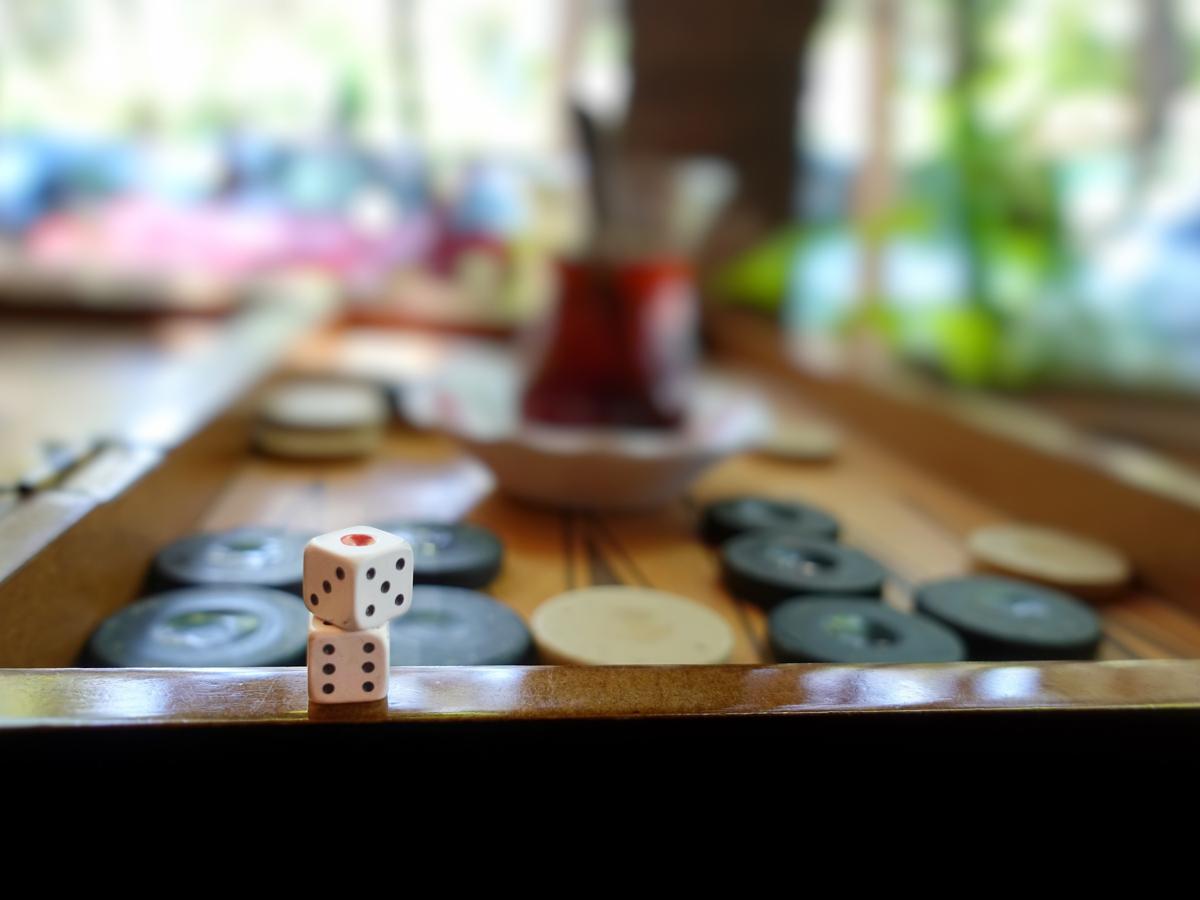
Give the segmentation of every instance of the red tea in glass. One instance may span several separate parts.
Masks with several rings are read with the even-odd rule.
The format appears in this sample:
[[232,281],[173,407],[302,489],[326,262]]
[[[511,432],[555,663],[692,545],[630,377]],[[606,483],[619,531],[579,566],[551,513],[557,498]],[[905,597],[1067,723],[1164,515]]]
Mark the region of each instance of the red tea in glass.
[[569,260],[558,263],[558,304],[532,368],[523,398],[523,413],[527,421],[559,426],[605,426],[635,428],[672,428],[683,424],[696,353],[696,299],[690,267],[682,261],[658,259],[623,262]]

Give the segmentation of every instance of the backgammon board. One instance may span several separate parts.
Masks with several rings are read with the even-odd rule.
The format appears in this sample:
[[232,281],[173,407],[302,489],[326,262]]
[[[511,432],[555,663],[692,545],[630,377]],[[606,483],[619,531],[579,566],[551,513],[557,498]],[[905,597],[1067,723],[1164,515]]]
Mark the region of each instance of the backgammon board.
[[[1133,716],[1148,733],[1194,729],[1200,696],[1200,595],[1179,591],[1189,577],[1185,560],[1153,558],[1099,521],[1095,530],[1132,557],[1142,576],[1102,602],[1088,602],[1103,629],[1092,659],[994,659],[883,665],[783,663],[770,637],[770,611],[731,592],[719,547],[700,539],[703,513],[712,502],[737,495],[808,504],[837,518],[841,541],[876,559],[888,573],[880,604],[909,615],[924,584],[973,573],[967,537],[978,528],[1015,518],[1005,490],[972,490],[960,471],[923,460],[910,441],[897,440],[865,420],[861,402],[752,361],[731,346],[717,352],[720,365],[758,383],[775,408],[797,421],[818,415],[842,434],[836,455],[819,462],[750,451],[733,456],[708,470],[683,497],[659,510],[635,513],[548,509],[517,502],[497,490],[488,470],[445,436],[393,423],[377,453],[343,462],[283,460],[251,452],[254,414],[263,386],[254,378],[218,412],[159,447],[110,445],[92,462],[120,475],[109,491],[85,471],[12,505],[0,520],[0,549],[5,553],[0,599],[11,616],[0,653],[0,729],[43,744],[64,731],[83,736],[157,732],[176,742],[195,730],[211,743],[222,731],[278,735],[282,725],[302,740],[369,740],[410,729],[437,746],[467,732],[532,745],[545,730],[586,742],[598,734],[646,733],[685,743],[701,735],[828,735],[833,744],[875,733],[902,733],[917,741],[960,734],[994,746],[1018,744],[1036,732],[1076,741],[1091,726],[1106,733]],[[303,668],[79,668],[80,656],[99,625],[143,595],[157,554],[183,537],[256,527],[305,533],[398,519],[471,524],[499,538],[504,561],[481,588],[528,624],[550,598],[593,586],[664,592],[688,599],[719,619],[732,638],[725,658],[711,665],[550,665],[537,650],[517,664],[480,666],[392,665],[387,703],[340,709],[309,708]],[[1200,511],[1147,494],[1138,510],[1162,505],[1164,522],[1200,522]],[[1129,485],[1112,483],[1109,514],[1120,518]],[[991,448],[994,471],[1004,471],[1005,443],[974,435]],[[1073,484],[1064,482],[1062,507],[1071,517]],[[961,422],[946,428],[944,440],[955,441]]]

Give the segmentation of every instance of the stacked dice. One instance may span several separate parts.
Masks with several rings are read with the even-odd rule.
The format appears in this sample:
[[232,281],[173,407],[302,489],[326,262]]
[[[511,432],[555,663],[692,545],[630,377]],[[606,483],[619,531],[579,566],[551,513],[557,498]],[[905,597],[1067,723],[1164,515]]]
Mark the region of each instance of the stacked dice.
[[355,526],[323,534],[310,541],[304,550],[303,575],[304,601],[312,614],[307,645],[308,685],[310,702],[323,704],[374,701],[387,696],[389,667],[389,621],[406,613],[412,604],[413,552],[406,540],[370,526]]

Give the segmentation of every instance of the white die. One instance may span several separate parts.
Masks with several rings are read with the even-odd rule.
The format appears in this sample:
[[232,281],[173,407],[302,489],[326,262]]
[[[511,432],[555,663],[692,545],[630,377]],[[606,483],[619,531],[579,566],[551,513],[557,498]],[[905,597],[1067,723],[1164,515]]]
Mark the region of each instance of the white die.
[[323,534],[311,540],[305,547],[303,565],[303,599],[310,611],[318,619],[346,630],[360,630],[373,628],[407,612],[412,604],[413,550],[403,538],[369,526],[355,526]]
[[311,703],[327,704],[374,701],[387,697],[389,669],[389,626],[385,624],[373,629],[358,631],[344,631],[312,617],[310,623],[307,648],[308,692]]

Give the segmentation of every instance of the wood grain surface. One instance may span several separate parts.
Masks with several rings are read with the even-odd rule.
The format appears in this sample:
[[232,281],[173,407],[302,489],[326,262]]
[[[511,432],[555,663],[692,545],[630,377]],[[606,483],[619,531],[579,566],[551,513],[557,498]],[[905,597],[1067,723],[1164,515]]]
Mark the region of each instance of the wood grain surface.
[[[844,541],[878,558],[892,573],[885,600],[901,610],[911,609],[912,592],[919,583],[972,571],[964,540],[975,527],[1008,519],[1003,511],[952,486],[937,473],[914,466],[851,427],[844,427],[842,452],[830,463],[796,463],[747,452],[709,470],[683,499],[653,513],[619,514],[543,510],[514,501],[495,491],[488,471],[443,437],[398,428],[375,459],[348,463],[300,464],[246,456],[198,525],[201,530],[219,530],[245,524],[265,524],[314,532],[405,517],[449,521],[464,517],[501,535],[506,549],[505,569],[488,590],[528,620],[537,606],[561,591],[596,584],[639,585],[677,593],[713,609],[731,625],[735,636],[734,664],[771,662],[762,610],[732,598],[721,583],[717,554],[695,537],[700,506],[720,497],[749,494],[808,502],[829,510],[844,523]],[[1100,608],[1108,634],[1099,653],[1101,659],[1200,657],[1200,619],[1156,594],[1136,586],[1119,599]],[[782,417],[812,418],[811,410],[785,386],[765,378],[759,384]]]

